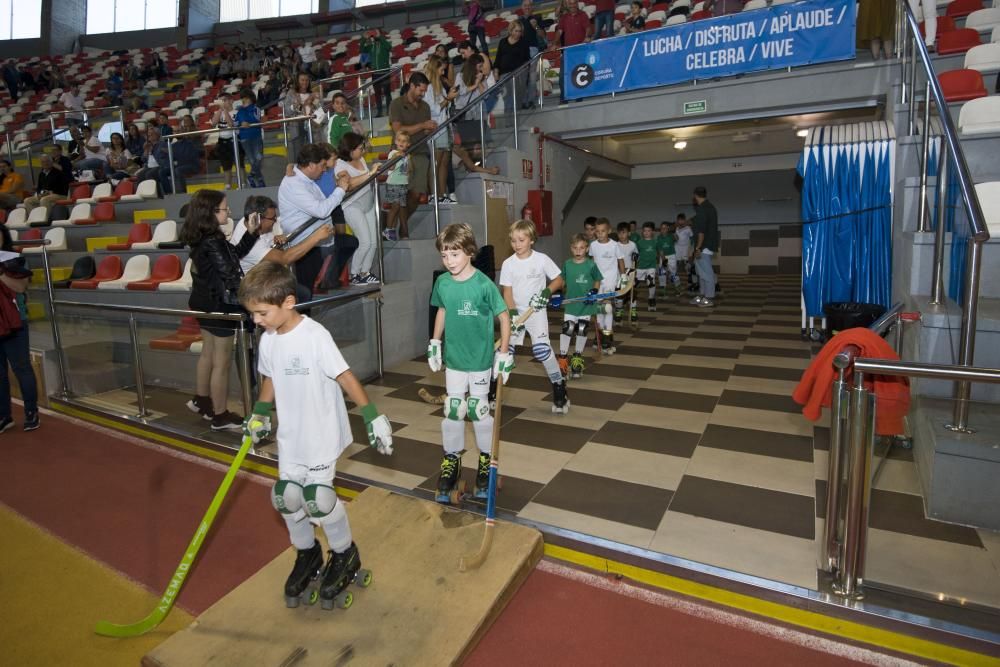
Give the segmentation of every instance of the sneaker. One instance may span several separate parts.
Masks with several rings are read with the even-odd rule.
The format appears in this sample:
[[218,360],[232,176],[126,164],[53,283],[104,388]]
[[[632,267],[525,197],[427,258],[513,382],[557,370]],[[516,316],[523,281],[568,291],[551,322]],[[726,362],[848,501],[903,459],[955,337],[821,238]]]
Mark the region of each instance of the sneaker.
[[186,406],[193,412],[200,414],[206,420],[211,420],[214,413],[211,398],[207,396],[198,396],[196,395],[186,403]]
[[0,420],[0,433],[4,432],[14,427],[15,424],[12,418],[8,416]]
[[356,274],[351,276],[349,280],[349,284],[353,286],[359,286],[365,284],[361,275],[360,274]]
[[394,229],[384,229],[382,235],[384,240],[393,242],[398,241],[398,232]]
[[457,198],[455,194],[456,193],[449,193],[445,198],[446,202],[453,204],[457,204],[458,202]]
[[703,298],[697,305],[702,308],[710,307],[714,307],[714,303],[711,299]]
[[700,296],[696,296],[692,299],[688,302],[692,305],[700,305],[704,298],[703,297],[699,295]]
[[215,414],[212,418],[211,429],[215,431],[231,430],[234,431],[242,431],[243,419],[237,415],[227,410],[227,411]]
[[27,432],[35,430],[39,428],[40,424],[38,410],[31,412],[25,412],[25,416],[23,426],[23,431]]
[[364,285],[375,284],[379,284],[380,280],[369,272],[360,277],[361,281],[360,284]]

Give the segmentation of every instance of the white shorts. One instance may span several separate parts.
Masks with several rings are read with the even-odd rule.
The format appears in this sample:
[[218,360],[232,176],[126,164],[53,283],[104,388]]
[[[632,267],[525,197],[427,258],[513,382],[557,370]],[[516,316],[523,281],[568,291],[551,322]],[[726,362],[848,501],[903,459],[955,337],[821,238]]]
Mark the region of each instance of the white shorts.
[[538,344],[549,344],[549,329],[546,310],[540,310],[533,313],[525,323],[525,327],[517,334],[511,337],[510,344],[514,346],[523,344],[525,333],[529,334],[533,345]]
[[638,284],[646,280],[655,280],[657,271],[654,269],[638,269],[636,272],[636,283]]
[[447,396],[464,397],[468,395],[482,398],[488,396],[492,374],[492,368],[481,371],[471,372],[462,371],[446,368],[445,373]]
[[334,486],[335,468],[336,460],[327,463],[309,466],[304,464],[292,463],[282,463],[279,457],[279,479],[293,481],[303,487],[314,484],[321,485]]

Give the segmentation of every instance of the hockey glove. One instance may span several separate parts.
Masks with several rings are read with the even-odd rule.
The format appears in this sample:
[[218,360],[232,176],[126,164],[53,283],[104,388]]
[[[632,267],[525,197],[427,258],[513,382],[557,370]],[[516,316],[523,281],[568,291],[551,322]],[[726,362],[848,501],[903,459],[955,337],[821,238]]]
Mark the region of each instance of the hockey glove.
[[506,384],[509,377],[510,373],[514,368],[514,358],[512,352],[503,353],[498,350],[495,354],[495,358],[493,372],[493,378]]
[[259,401],[254,404],[252,413],[246,417],[243,423],[243,432],[244,436],[250,437],[255,445],[271,434],[271,427],[270,414],[273,409],[273,403]]
[[551,289],[545,288],[531,298],[529,306],[536,310],[543,310],[549,303],[551,295]]
[[564,297],[562,294],[558,293],[550,297],[549,304],[552,308],[557,309],[561,307]]
[[585,300],[584,298],[584,303],[590,305],[595,304],[597,300],[596,298],[599,292],[599,289],[590,289],[587,294]]
[[628,285],[629,281],[629,276],[627,273],[619,276],[616,286],[616,291],[620,291]]
[[393,452],[392,444],[393,440],[391,424],[386,416],[379,414],[377,408],[372,402],[360,408],[364,421],[369,445],[377,450],[381,454],[390,456]]
[[525,326],[525,322],[518,323],[519,313],[518,309],[510,309],[509,312],[511,323],[511,336],[515,336],[524,332]]
[[443,366],[442,359],[442,350],[441,341],[438,339],[430,339],[427,351],[428,364],[432,372],[437,372],[441,370]]

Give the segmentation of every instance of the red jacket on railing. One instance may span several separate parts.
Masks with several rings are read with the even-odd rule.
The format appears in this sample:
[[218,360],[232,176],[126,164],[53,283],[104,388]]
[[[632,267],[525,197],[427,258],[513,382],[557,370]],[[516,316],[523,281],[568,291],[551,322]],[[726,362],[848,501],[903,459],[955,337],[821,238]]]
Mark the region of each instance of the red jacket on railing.
[[[898,355],[886,341],[867,328],[859,327],[842,331],[834,336],[822,349],[807,368],[792,395],[793,400],[803,406],[802,414],[813,422],[820,419],[822,407],[831,407],[832,384],[837,372],[833,365],[833,358],[849,345],[855,345],[861,350],[857,357],[899,360]],[[865,387],[876,394],[876,434],[881,435],[903,434],[903,419],[909,411],[910,401],[909,383],[907,378],[896,376],[869,375],[865,381]],[[848,380],[853,378],[853,367],[847,376]]]

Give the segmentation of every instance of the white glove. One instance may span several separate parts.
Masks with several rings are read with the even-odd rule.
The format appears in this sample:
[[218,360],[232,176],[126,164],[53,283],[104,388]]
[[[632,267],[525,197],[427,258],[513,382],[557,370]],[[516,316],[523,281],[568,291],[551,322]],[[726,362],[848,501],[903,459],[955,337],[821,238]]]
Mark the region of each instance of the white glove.
[[493,371],[493,378],[500,380],[506,385],[510,373],[514,368],[514,357],[512,352],[502,353],[498,350],[495,354],[495,359]]
[[377,449],[380,454],[389,455],[393,453],[392,443],[393,443],[391,423],[385,415],[378,414],[377,409],[374,404],[370,403],[362,408],[361,412],[364,419],[369,445]]
[[619,278],[616,287],[616,291],[622,290],[629,282],[629,277],[627,273],[619,276]]
[[437,372],[441,370],[443,366],[442,357],[442,347],[440,339],[430,339],[427,351],[428,364],[432,372]]

